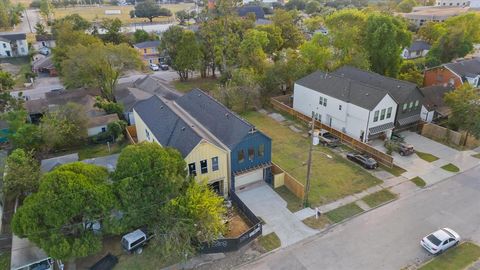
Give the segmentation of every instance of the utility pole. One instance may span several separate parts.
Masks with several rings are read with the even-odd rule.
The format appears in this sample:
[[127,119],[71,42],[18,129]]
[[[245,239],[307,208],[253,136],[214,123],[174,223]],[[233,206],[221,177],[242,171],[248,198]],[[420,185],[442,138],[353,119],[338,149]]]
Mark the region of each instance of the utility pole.
[[304,192],[304,207],[308,207],[309,202],[308,201],[308,196],[310,188],[310,181],[311,167],[313,146],[318,144],[318,134],[315,134],[315,119],[313,114],[312,113],[311,132],[311,136],[312,140],[309,147],[309,153],[308,157],[306,182]]

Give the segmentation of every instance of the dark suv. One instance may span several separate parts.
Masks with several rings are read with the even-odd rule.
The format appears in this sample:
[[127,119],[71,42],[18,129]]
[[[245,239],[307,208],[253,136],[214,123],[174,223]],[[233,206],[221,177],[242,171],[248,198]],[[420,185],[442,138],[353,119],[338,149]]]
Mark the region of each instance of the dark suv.
[[375,159],[372,158],[366,155],[364,155],[356,153],[348,153],[347,156],[348,159],[353,161],[359,164],[365,168],[368,169],[376,169],[378,166],[378,164]]
[[395,140],[390,140],[385,142],[385,146],[388,150],[388,147],[391,147],[393,151],[399,152],[398,153],[402,156],[407,156],[412,154],[416,152],[415,151],[413,145],[405,143],[401,141]]

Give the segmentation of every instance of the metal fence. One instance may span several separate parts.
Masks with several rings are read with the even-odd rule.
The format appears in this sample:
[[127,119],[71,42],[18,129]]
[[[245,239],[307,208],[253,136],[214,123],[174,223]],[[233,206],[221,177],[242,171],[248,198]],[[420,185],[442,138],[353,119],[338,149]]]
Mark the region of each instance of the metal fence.
[[[385,153],[378,150],[373,147],[358,140],[329,126],[323,124],[316,120],[315,121],[315,127],[320,129],[324,129],[340,139],[342,143],[346,144],[357,151],[364,152],[375,158],[377,161],[385,166],[392,168],[393,166],[393,157]],[[274,109],[279,111],[284,112],[294,117],[307,123],[311,123],[312,118],[301,113],[295,110],[291,107],[281,102],[283,100],[285,100],[285,96],[280,96],[278,97],[271,98],[271,103]]]
[[237,238],[224,238],[218,239],[208,244],[203,244],[200,249],[200,252],[205,254],[212,253],[219,253],[235,251],[239,249],[249,243],[256,238],[262,234],[262,226],[261,221],[240,199],[235,193],[231,191],[230,198],[232,202],[249,220],[253,226]]

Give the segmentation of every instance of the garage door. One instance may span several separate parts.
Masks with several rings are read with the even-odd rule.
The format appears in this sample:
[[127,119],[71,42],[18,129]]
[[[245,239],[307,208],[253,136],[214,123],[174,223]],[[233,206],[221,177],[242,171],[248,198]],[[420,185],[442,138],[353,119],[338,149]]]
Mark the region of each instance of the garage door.
[[240,188],[252,183],[263,180],[263,169],[258,169],[258,170],[235,176],[235,189],[237,190]]

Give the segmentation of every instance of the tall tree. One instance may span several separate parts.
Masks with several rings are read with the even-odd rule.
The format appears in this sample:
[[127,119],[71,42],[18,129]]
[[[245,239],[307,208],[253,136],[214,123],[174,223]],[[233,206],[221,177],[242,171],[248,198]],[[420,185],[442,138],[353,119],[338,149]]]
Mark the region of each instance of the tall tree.
[[423,74],[418,68],[414,62],[410,60],[406,60],[408,61],[403,61],[399,70],[398,79],[408,81],[416,84],[420,87],[423,83]]
[[414,0],[403,0],[397,5],[396,9],[399,13],[400,12],[408,13],[412,11],[413,7],[417,6],[419,4]]
[[480,138],[480,106],[478,105],[480,101],[480,96],[477,90],[467,83],[466,83],[459,88],[446,94],[444,98],[445,102],[451,109],[451,114],[448,120],[450,125],[456,127],[461,130],[466,131],[467,135],[471,134],[478,139]]
[[128,146],[122,151],[118,159],[116,170],[113,175],[113,179],[115,183],[116,194],[120,201],[120,209],[125,213],[119,223],[118,231],[123,231],[140,226],[151,225],[161,222],[165,218],[162,214],[169,201],[179,195],[182,187],[184,186],[186,177],[186,164],[182,157],[178,151],[170,148],[162,148],[159,144],[145,142],[140,144]]
[[331,70],[334,65],[333,60],[333,55],[331,50],[328,45],[328,38],[319,33],[313,36],[312,40],[306,42],[300,46],[300,50],[302,58],[304,58],[306,63],[308,63],[307,69],[311,72],[318,70]]
[[276,9],[272,18],[273,24],[281,29],[282,33],[282,37],[284,42],[282,48],[291,48],[295,49],[304,42],[304,38],[303,34],[297,25],[298,15],[296,11],[288,11]]
[[15,84],[15,82],[12,76],[9,72],[0,70],[0,92],[4,92],[3,91],[12,89]]
[[232,78],[226,81],[225,84],[220,87],[214,92],[214,96],[222,102],[227,107],[239,113],[243,113],[259,104],[260,94],[260,88],[258,75],[252,68],[240,68],[232,71]]
[[44,175],[41,180],[38,192],[28,196],[15,214],[12,223],[13,232],[18,236],[27,238],[45,251],[50,256],[57,259],[66,260],[88,256],[101,250],[102,244],[101,234],[95,232],[95,224],[102,224],[101,232],[108,232],[109,219],[115,204],[115,198],[110,186],[107,182],[108,172],[104,167],[79,162],[60,166],[53,171]]
[[408,31],[406,23],[400,19],[397,18],[390,15],[373,13],[368,16],[365,32],[364,46],[369,56],[369,61],[371,64],[371,70],[380,74],[396,77],[401,63],[401,51],[411,43],[411,32]]
[[255,29],[266,33],[267,35],[268,41],[267,45],[263,47],[265,52],[271,55],[280,51],[283,45],[283,43],[282,32],[280,28],[274,25],[270,24],[271,25],[260,25],[255,28]]
[[39,185],[40,171],[38,161],[34,159],[31,153],[21,149],[16,149],[7,157],[5,171],[5,176],[3,179],[3,192],[7,197],[14,198],[21,196],[25,196],[36,191],[37,191]]
[[114,90],[120,76],[124,71],[139,69],[142,64],[137,51],[125,44],[116,45],[110,44],[97,44],[93,45],[79,45],[72,47],[68,50],[68,58],[62,62],[62,80],[67,88],[87,86],[100,88],[103,97],[108,100],[115,102]]
[[45,27],[41,22],[37,22],[34,27],[36,35],[44,35],[48,34],[48,33]]
[[130,16],[133,18],[134,17],[145,18],[149,19],[150,22],[152,22],[154,18],[162,16],[168,16],[168,17],[172,16],[172,15],[171,11],[165,8],[160,8],[160,6],[155,2],[151,0],[145,0],[145,1],[138,3],[135,7],[135,9],[130,12]]
[[45,18],[47,22],[51,20],[51,17],[53,12],[53,8],[52,4],[50,0],[41,0],[40,3],[40,11],[41,15]]
[[102,20],[101,25],[100,27],[105,30],[105,34],[101,36],[103,41],[107,43],[119,44],[126,41],[125,37],[121,32],[122,23],[120,19],[117,18],[113,19],[106,18]]
[[253,29],[248,29],[245,33],[244,37],[240,45],[240,55],[239,59],[242,67],[253,68],[257,74],[262,74],[264,71],[266,63],[266,55],[264,51],[269,42],[268,37],[266,32],[261,31]]
[[162,48],[165,48],[172,60],[172,67],[176,70],[180,77],[180,80],[184,81],[188,79],[189,73],[199,68],[202,55],[201,48],[197,40],[195,35],[192,31],[180,29],[177,27],[172,27],[166,32],[166,36],[162,37]]

